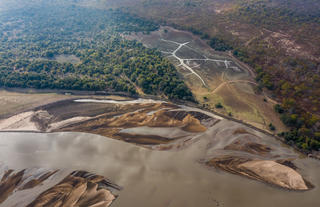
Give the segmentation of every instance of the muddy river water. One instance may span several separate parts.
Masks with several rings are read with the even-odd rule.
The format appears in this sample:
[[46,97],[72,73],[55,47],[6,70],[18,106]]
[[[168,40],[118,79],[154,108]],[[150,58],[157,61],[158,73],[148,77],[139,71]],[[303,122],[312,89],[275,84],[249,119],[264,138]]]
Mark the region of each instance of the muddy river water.
[[303,175],[317,187],[307,192],[295,192],[273,187],[259,182],[225,172],[206,168],[197,161],[204,153],[207,143],[206,134],[197,142],[185,149],[178,151],[154,151],[127,143],[95,135],[80,133],[54,133],[50,134],[30,133],[0,133],[0,151],[1,161],[10,167],[18,169],[33,167],[39,167],[69,169],[80,169],[103,175],[112,180],[123,188],[118,199],[111,205],[115,207],[122,206],[140,207],[144,206],[161,207],[197,206],[206,207],[220,206],[231,207],[268,207],[272,206],[309,207],[316,207],[320,205],[320,165],[319,161],[307,158],[302,158],[295,161],[296,165],[304,169]]

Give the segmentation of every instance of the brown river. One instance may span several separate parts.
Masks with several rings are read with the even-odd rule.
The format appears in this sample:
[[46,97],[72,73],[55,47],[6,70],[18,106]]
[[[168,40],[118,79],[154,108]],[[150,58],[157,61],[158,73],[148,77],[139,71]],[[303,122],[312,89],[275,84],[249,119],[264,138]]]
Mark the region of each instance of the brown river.
[[[259,182],[225,172],[207,168],[197,162],[203,156],[207,143],[207,133],[193,145],[179,151],[154,151],[123,142],[95,135],[80,133],[55,133],[51,134],[29,133],[0,133],[0,161],[12,168],[19,169],[34,167],[85,170],[105,176],[124,188],[119,197],[111,206],[116,207],[122,207],[126,206],[135,207],[194,207],[198,206],[205,207],[223,206],[230,207],[320,207],[320,162],[316,160],[307,158],[301,158],[295,161],[296,166],[304,169],[303,176],[314,184],[315,188],[309,191],[303,192],[288,191]],[[288,153],[292,152],[288,148]],[[275,140],[271,142],[279,142]]]

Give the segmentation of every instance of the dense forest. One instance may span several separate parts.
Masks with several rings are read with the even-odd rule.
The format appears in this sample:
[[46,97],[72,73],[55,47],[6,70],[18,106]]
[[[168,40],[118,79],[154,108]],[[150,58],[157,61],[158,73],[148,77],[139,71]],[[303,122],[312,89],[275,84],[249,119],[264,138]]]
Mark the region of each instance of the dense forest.
[[[171,99],[178,99],[193,100],[192,94],[179,77],[174,66],[168,61],[162,57],[160,52],[145,48],[142,44],[122,38],[122,32],[148,32],[158,29],[158,24],[124,13],[119,10],[103,10],[80,7],[73,5],[53,5],[42,3],[29,7],[11,9],[1,12],[0,17],[0,86],[7,87],[24,87],[42,89],[46,88],[55,89],[64,89],[127,92],[133,94],[142,93],[164,96]],[[76,62],[68,61],[70,57],[78,59]],[[65,61],[59,61],[57,57],[63,56]]]

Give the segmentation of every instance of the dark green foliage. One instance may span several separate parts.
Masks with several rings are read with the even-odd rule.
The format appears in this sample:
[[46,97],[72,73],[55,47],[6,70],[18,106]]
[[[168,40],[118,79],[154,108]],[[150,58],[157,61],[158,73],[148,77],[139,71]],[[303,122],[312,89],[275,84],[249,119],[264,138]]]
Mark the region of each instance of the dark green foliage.
[[232,47],[226,43],[226,42],[219,38],[214,37],[213,39],[212,37],[209,43],[210,46],[214,49],[218,51],[223,51],[232,50]]
[[201,39],[205,39],[206,40],[210,38],[211,37],[207,34],[202,34],[201,37]]
[[275,111],[278,113],[282,114],[284,111],[284,110],[281,106],[280,104],[276,104],[274,107]]
[[249,61],[249,57],[248,53],[244,50],[238,48],[233,50],[233,55],[239,59],[240,60],[246,63],[250,62]]
[[202,35],[203,33],[199,30],[192,27],[187,27],[185,28],[180,28],[188,31],[189,31],[195,35]]
[[316,150],[320,150],[320,138],[320,134],[317,130],[316,123],[320,120],[316,115],[306,114],[300,113],[296,107],[295,109],[295,103],[291,100],[292,101],[287,101],[282,105],[278,105],[280,104],[275,105],[275,111],[281,114],[280,118],[285,125],[291,128],[291,132],[284,132],[279,135],[285,138],[286,142],[293,145],[296,145],[297,147],[306,151]]
[[[104,91],[120,91],[135,94],[137,86],[148,94],[163,95],[171,99],[180,99],[193,100],[191,92],[178,76],[175,67],[168,61],[162,57],[161,53],[155,50],[146,48],[141,44],[134,41],[128,41],[121,37],[119,32],[146,32],[158,29],[159,25],[149,21],[124,13],[119,10],[103,10],[72,6],[47,6],[45,2],[35,7],[18,9],[13,12],[4,12],[0,14],[0,22],[5,24],[0,24],[0,72],[0,86],[11,87],[16,87],[64,89]],[[54,58],[58,55],[74,55],[80,58],[80,63],[73,64],[57,62]]]
[[271,123],[269,125],[269,129],[273,131],[277,130],[276,129],[275,126]]
[[123,13],[119,10],[115,10],[117,11],[112,14],[114,15],[113,17],[117,23],[116,27],[116,31],[121,32],[127,31],[136,32],[140,32],[142,31],[147,32],[157,30],[159,27],[159,25],[151,21],[127,14],[123,15]]
[[280,134],[279,135],[285,138],[285,140],[288,144],[295,145],[301,149],[308,151],[312,150],[319,151],[320,149],[320,141],[316,139],[312,139],[309,137],[302,135],[296,130],[293,130],[289,132],[283,132]]
[[220,107],[220,109],[224,107],[223,106],[220,102],[216,104],[215,107],[219,109]]

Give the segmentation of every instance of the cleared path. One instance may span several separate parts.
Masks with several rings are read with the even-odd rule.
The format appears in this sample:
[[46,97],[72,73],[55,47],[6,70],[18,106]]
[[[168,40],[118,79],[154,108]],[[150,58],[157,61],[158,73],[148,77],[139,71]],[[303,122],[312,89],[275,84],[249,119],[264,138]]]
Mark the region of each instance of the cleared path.
[[190,71],[192,73],[186,74],[189,75],[194,75],[198,77],[204,86],[207,86],[205,82],[201,76],[192,69],[192,68],[199,67],[201,64],[191,67],[188,65],[190,61],[203,61],[207,62],[208,61],[220,63],[223,63],[227,69],[231,68],[232,69],[239,70],[239,68],[230,65],[232,61],[226,60],[212,59],[202,55],[205,58],[182,58],[178,57],[176,53],[184,46],[195,51],[192,47],[188,46],[187,44],[191,43],[190,42],[186,42],[182,43],[176,42],[171,40],[161,39],[161,41],[172,43],[177,45],[178,46],[173,52],[161,51],[162,53],[167,54],[170,56],[172,56],[179,61],[180,64],[177,66],[181,66]]

